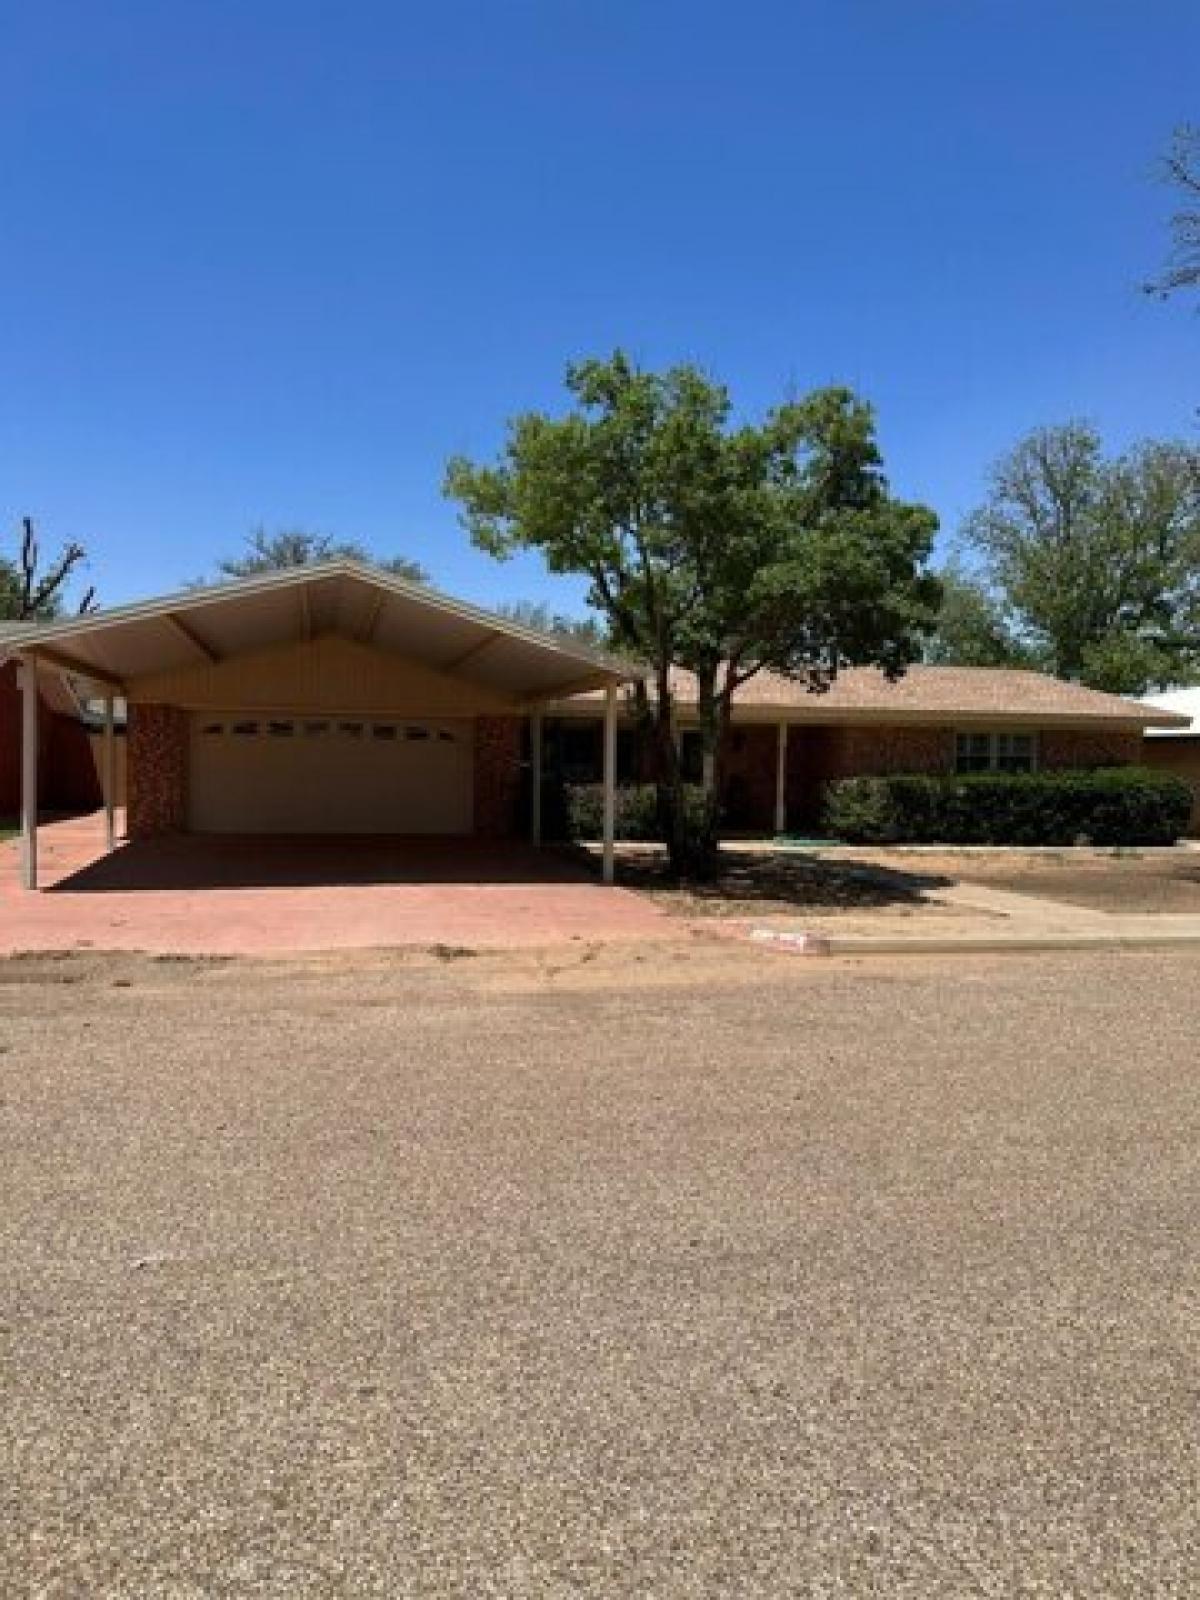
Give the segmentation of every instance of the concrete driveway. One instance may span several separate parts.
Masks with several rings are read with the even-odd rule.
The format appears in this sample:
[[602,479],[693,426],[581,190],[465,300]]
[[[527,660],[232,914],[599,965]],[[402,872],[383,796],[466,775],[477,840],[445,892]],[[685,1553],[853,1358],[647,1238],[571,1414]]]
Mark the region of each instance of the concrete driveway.
[[40,890],[30,895],[18,885],[18,841],[0,843],[0,953],[86,949],[137,950],[160,954],[273,955],[382,946],[521,948],[575,941],[640,940],[663,936],[671,926],[661,911],[633,892],[601,885],[586,866],[561,852],[510,842],[451,839],[177,837],[120,846],[111,856],[104,853],[101,817],[83,817],[49,824],[40,829]]
[[1200,1097],[1195,1063],[1197,960],[1133,955],[851,965],[766,959],[743,944],[581,950],[575,962],[507,952],[460,962],[398,954],[222,964],[88,956],[0,963],[0,1593],[17,1597],[512,1600],[781,1600],[1003,1600],[1187,1597],[1198,1589]]

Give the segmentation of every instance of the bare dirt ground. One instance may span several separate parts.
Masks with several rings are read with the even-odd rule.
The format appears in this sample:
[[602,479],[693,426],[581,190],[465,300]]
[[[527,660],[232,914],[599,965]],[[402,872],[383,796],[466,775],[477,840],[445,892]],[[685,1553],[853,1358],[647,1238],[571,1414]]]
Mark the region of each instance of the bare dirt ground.
[[856,852],[864,863],[875,862],[919,882],[920,878],[980,885],[1111,913],[1200,914],[1200,851],[1123,851],[1064,850],[1059,854],[1002,852],[984,856],[950,850],[919,855],[896,852]]
[[669,912],[689,918],[803,916],[810,921],[867,927],[913,918],[939,926],[958,922],[969,913],[936,902],[937,893],[958,884],[973,884],[1104,912],[1138,914],[1200,913],[1200,851],[1108,851],[1073,849],[1057,853],[1005,851],[985,855],[967,851],[913,851],[842,847],[830,855],[765,849],[727,849],[718,878],[712,884],[673,884],[667,879],[662,852],[627,853],[619,862],[620,882],[642,891]]
[[651,951],[580,947],[562,953],[357,955],[283,963],[60,956],[0,963],[0,1462],[0,1593],[54,1597],[431,1596],[1185,1596],[1200,1569],[1196,1374],[1200,1367],[1200,1091],[1195,1077],[1198,959],[1132,955],[808,963],[703,934]]

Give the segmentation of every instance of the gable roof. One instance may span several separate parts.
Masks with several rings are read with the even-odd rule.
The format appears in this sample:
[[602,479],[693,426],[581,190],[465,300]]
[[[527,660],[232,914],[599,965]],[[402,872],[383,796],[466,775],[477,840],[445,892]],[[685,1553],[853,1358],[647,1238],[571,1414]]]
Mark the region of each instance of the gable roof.
[[40,625],[32,636],[0,637],[0,656],[18,649],[55,667],[120,690],[136,678],[332,632],[497,691],[515,701],[551,697],[629,680],[629,666],[573,640],[547,635],[364,563],[340,559],[263,574]]
[[[735,714],[738,720],[780,720],[796,722],[888,722],[969,721],[1089,725],[1118,723],[1129,727],[1176,726],[1181,720],[1172,713],[1029,670],[958,667],[917,664],[893,681],[876,668],[845,668],[824,692],[812,693],[803,681],[764,672],[752,678],[735,693]],[[688,708],[697,702],[695,676],[679,671],[673,674],[673,690],[680,704]]]

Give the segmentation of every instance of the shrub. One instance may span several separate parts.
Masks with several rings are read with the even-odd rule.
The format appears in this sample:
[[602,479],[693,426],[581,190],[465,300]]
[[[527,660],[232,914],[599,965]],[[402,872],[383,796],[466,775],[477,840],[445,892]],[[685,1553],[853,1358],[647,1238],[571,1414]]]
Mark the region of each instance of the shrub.
[[[620,785],[615,792],[614,835],[619,840],[655,842],[662,838],[658,823],[656,790],[653,784]],[[565,793],[566,833],[571,841],[599,840],[602,835],[603,809],[603,786],[599,784],[566,785]],[[686,821],[689,832],[698,831],[703,816],[703,794],[697,786],[685,789]]]
[[1040,845],[1162,845],[1174,843],[1186,830],[1191,808],[1190,790],[1182,780],[1154,770],[1129,767],[1096,770],[1005,774],[980,773],[950,777],[910,775],[843,779],[827,788],[823,825],[827,833],[853,843],[918,843]]

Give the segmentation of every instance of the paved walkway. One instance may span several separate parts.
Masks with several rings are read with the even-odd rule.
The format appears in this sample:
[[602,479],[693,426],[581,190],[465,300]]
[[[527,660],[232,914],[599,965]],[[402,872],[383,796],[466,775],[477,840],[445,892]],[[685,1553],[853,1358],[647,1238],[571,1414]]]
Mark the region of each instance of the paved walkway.
[[17,840],[0,843],[0,953],[102,949],[137,950],[158,954],[269,955],[374,947],[531,948],[573,941],[642,940],[678,936],[678,925],[637,893],[601,885],[583,866],[560,853],[504,842],[451,839],[308,838],[304,839],[185,837],[122,845],[111,857],[103,853],[102,818],[93,816],[51,823],[40,829],[40,890],[31,894],[19,887]]

